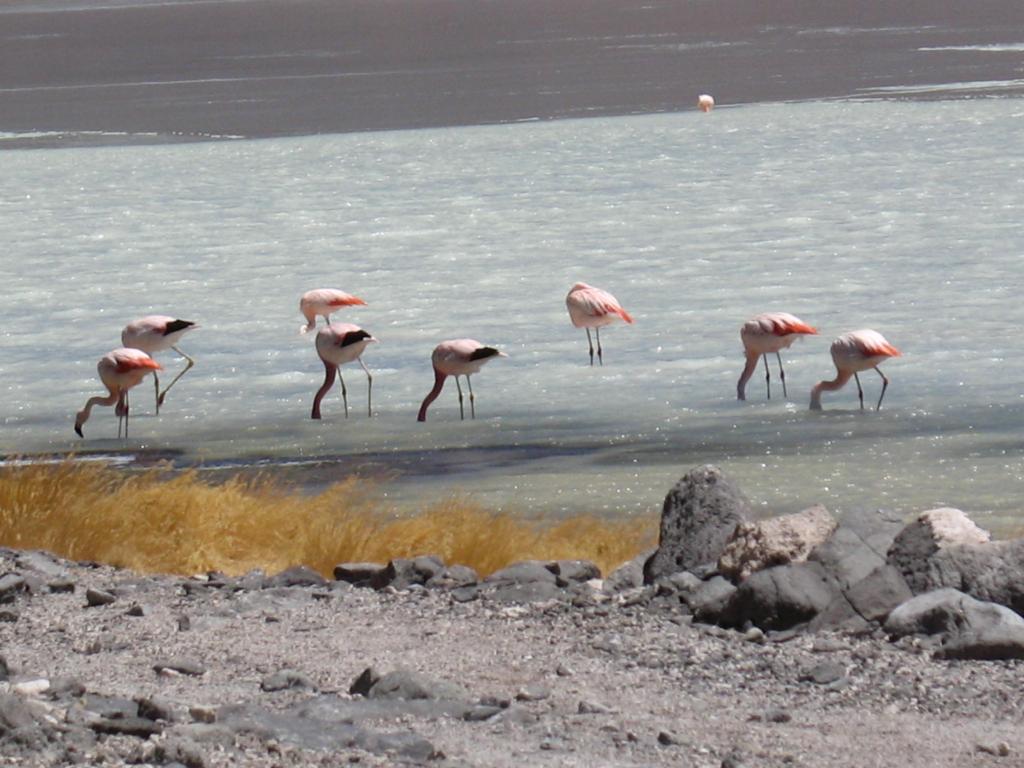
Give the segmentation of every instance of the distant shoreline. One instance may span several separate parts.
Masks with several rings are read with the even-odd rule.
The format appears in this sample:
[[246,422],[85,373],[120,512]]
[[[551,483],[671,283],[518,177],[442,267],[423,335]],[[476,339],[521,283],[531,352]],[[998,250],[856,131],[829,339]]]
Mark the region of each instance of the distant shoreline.
[[72,11],[56,0],[15,0],[5,6],[0,34],[0,149],[149,144],[516,123],[522,121],[666,113],[694,109],[697,94],[710,91],[722,105],[852,98],[942,98],[1024,94],[1024,80],[1015,78],[1024,6],[1014,0],[991,0],[981,9],[966,0],[948,0],[931,8],[893,8],[885,2],[863,2],[855,9],[831,9],[797,3],[770,10],[754,0],[652,5],[636,0],[511,1],[482,3],[436,0],[412,4],[335,0],[139,4],[114,8],[76,3]]

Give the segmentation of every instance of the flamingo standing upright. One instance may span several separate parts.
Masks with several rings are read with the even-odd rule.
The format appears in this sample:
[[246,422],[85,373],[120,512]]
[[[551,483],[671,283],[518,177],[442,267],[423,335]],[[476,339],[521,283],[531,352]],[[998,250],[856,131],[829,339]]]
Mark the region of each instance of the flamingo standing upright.
[[582,327],[586,329],[590,356],[590,365],[593,366],[594,348],[589,328],[595,328],[597,339],[597,351],[599,364],[603,366],[603,356],[600,339],[600,327],[608,325],[619,319],[631,324],[634,320],[630,314],[622,307],[613,295],[601,289],[580,282],[573,285],[566,298],[566,304],[573,325],[578,328]]
[[307,320],[307,324],[300,327],[300,333],[306,333],[313,330],[316,326],[316,320],[317,316],[323,316],[326,323],[330,324],[330,314],[343,307],[350,306],[367,305],[363,299],[336,289],[315,289],[305,292],[300,299],[300,311]]
[[464,421],[464,398],[458,378],[461,374],[466,377],[471,408],[471,418],[475,418],[475,400],[469,376],[478,372],[486,362],[496,357],[508,357],[505,353],[472,339],[456,339],[441,342],[434,350],[431,358],[435,376],[434,386],[422,402],[417,419],[421,422],[426,421],[427,408],[439,395],[448,376],[455,376],[460,408],[460,418]]
[[345,323],[331,323],[319,330],[315,342],[317,352],[325,367],[325,380],[315,396],[311,414],[311,419],[321,419],[321,401],[334,384],[335,375],[340,381],[346,419],[348,417],[347,390],[339,369],[343,363],[358,360],[368,378],[368,416],[372,418],[372,375],[362,360],[361,355],[369,343],[379,341],[357,325]]
[[700,94],[698,97],[698,108],[705,113],[712,111],[715,105],[715,99],[709,94]]
[[746,357],[746,365],[737,384],[737,396],[739,400],[745,400],[745,386],[755,371],[760,357],[764,356],[767,393],[767,398],[771,399],[770,388],[770,371],[767,357],[769,353],[776,353],[784,396],[788,398],[784,371],[780,351],[787,348],[801,335],[818,334],[817,330],[791,314],[783,312],[770,312],[760,314],[751,319],[741,327],[741,337]]
[[169,349],[173,350],[187,361],[184,369],[180,371],[161,394],[158,375],[154,370],[154,380],[157,414],[168,392],[179,379],[193,367],[194,360],[176,346],[184,334],[198,327],[194,322],[163,315],[150,315],[131,322],[122,330],[121,339],[124,347],[138,349],[150,355]]
[[124,424],[124,437],[128,438],[128,419],[129,415],[128,390],[139,384],[148,373],[161,369],[159,364],[143,351],[131,348],[118,348],[104,355],[97,364],[97,370],[101,381],[108,391],[108,396],[96,396],[89,399],[82,410],[76,414],[75,431],[80,437],[84,437],[82,427],[89,418],[93,407],[97,405],[107,406],[116,405],[115,412],[118,417],[118,437],[121,437],[121,425]]
[[811,391],[810,410],[821,410],[821,392],[826,391],[835,391],[844,386],[852,375],[856,379],[861,411],[864,407],[863,392],[859,379],[858,372],[873,368],[881,376],[883,384],[876,410],[880,409],[889,381],[877,366],[888,358],[900,356],[901,352],[876,331],[866,329],[846,333],[835,339],[831,346],[831,353],[837,372],[836,379],[820,381]]

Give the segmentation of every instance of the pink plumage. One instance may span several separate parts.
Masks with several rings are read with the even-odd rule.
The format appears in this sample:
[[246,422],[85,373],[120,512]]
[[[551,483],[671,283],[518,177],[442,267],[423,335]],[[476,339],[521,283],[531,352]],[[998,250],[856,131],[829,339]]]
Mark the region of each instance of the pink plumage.
[[82,427],[89,418],[93,407],[97,405],[106,406],[116,405],[115,412],[118,417],[118,437],[120,437],[122,422],[124,423],[124,435],[127,439],[127,431],[129,410],[128,399],[128,390],[138,385],[146,375],[160,369],[160,365],[143,351],[131,348],[117,348],[106,354],[98,361],[97,370],[100,380],[109,392],[107,396],[96,396],[89,399],[82,410],[76,414],[75,431],[80,437],[84,437]]
[[494,347],[485,346],[477,340],[464,338],[444,341],[437,345],[433,351],[431,360],[435,375],[435,385],[423,401],[417,417],[417,421],[425,421],[428,407],[439,395],[448,376],[455,376],[460,406],[460,417],[464,419],[463,393],[457,377],[465,376],[469,390],[471,409],[471,418],[475,418],[475,399],[470,380],[470,376],[480,371],[484,364],[496,357],[508,357]]
[[745,400],[745,386],[753,374],[759,360],[763,355],[765,364],[767,395],[770,400],[770,376],[767,355],[773,352],[777,356],[784,397],[788,396],[780,351],[789,347],[798,338],[803,335],[817,334],[817,330],[791,314],[783,312],[769,312],[760,314],[746,322],[741,328],[741,337],[746,358],[746,364],[737,384],[737,396],[739,400]]
[[621,319],[627,323],[633,324],[634,320],[611,293],[585,283],[580,282],[573,285],[566,298],[566,304],[573,326],[586,329],[590,351],[590,364],[593,366],[594,348],[589,329],[594,328],[597,336],[597,350],[599,363],[603,366],[603,352],[600,341],[600,328]]
[[889,382],[878,366],[888,358],[901,356],[901,352],[876,331],[868,329],[864,329],[843,334],[834,340],[830,349],[832,358],[837,370],[836,379],[820,381],[812,390],[810,406],[811,410],[821,410],[821,392],[839,390],[852,376],[856,380],[861,409],[863,410],[863,391],[857,374],[861,371],[874,369],[882,379],[883,387],[875,410],[879,410]]
[[302,315],[307,319],[307,324],[299,328],[301,333],[306,333],[314,329],[316,325],[316,318],[321,315],[329,325],[330,321],[330,314],[344,307],[366,305],[365,301],[358,297],[340,290],[323,288],[308,291],[301,296],[299,308]]
[[170,349],[186,360],[186,365],[161,393],[160,389],[159,376],[154,372],[154,381],[157,415],[164,402],[167,394],[177,381],[194,366],[194,360],[177,346],[181,338],[187,333],[199,327],[196,323],[164,315],[150,315],[138,319],[126,325],[121,334],[123,347],[141,350],[150,355]]

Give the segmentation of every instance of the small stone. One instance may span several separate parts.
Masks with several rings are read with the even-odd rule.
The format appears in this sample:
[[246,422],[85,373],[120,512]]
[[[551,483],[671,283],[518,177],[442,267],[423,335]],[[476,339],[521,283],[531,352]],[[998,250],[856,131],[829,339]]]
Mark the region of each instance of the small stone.
[[198,723],[211,724],[216,722],[216,708],[208,705],[194,705],[189,707],[188,712],[193,721]]
[[125,615],[133,617],[142,617],[146,615],[145,609],[142,605],[134,604],[127,610]]
[[845,676],[845,668],[841,665],[834,662],[830,662],[826,661],[813,667],[799,677],[799,682],[811,682],[821,685],[825,685],[833,683],[841,679]]
[[765,633],[758,627],[752,627],[744,633],[744,639],[750,642],[762,644],[766,641]]
[[1004,742],[1000,742],[994,745],[988,744],[980,744],[976,745],[976,751],[1000,757],[1008,757],[1011,751],[1008,743]]
[[201,664],[193,660],[178,658],[180,659],[163,660],[154,664],[153,668],[159,675],[169,671],[169,672],[198,677],[204,675],[206,670]]
[[285,669],[265,677],[261,682],[261,689],[265,692],[274,692],[288,689],[301,688],[305,688],[314,689],[316,686],[308,677],[292,669]]
[[540,701],[549,698],[550,694],[550,690],[543,686],[528,686],[518,691],[514,696],[517,701],[527,702]]
[[75,590],[75,583],[67,579],[56,579],[48,583],[48,588],[51,593],[73,593]]
[[178,631],[181,632],[190,630],[191,624],[190,618],[186,614],[178,617],[177,623],[178,625]]
[[37,696],[49,690],[50,688],[50,680],[43,678],[33,680],[25,681],[13,684],[10,689],[15,693],[25,696]]
[[787,723],[792,721],[792,715],[784,709],[774,708],[766,711],[764,716],[765,722],[780,723]]
[[86,592],[87,607],[97,607],[110,604],[116,601],[117,597],[109,592],[101,590],[89,588]]
[[11,609],[0,610],[0,623],[14,623],[18,621],[20,617],[18,611]]
[[569,677],[573,676],[574,672],[572,669],[563,664],[559,664],[556,668],[555,673],[560,677]]
[[608,708],[602,705],[592,702],[582,700],[578,703],[577,714],[603,714],[611,712]]
[[667,746],[676,746],[681,744],[680,740],[673,733],[663,730],[657,734],[657,740],[660,745]]

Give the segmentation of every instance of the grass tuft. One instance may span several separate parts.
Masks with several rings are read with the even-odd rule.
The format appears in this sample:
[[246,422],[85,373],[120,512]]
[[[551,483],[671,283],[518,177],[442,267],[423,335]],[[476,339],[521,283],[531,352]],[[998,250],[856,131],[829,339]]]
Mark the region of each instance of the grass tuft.
[[104,465],[70,461],[54,465],[30,464],[0,468],[0,546],[46,550],[70,559],[98,561],[143,572],[187,574],[218,570],[234,576],[258,567],[271,572],[302,563],[329,577],[336,563],[374,561],[434,553],[449,563],[465,564],[485,575],[520,559],[590,559],[606,573],[655,543],[655,520],[613,522],[583,515],[543,525],[489,510],[469,498],[455,497],[430,505],[417,514],[400,516],[381,502],[373,485],[353,477],[312,495],[284,487],[268,478],[208,483],[194,471],[175,473],[165,469],[130,474]]

